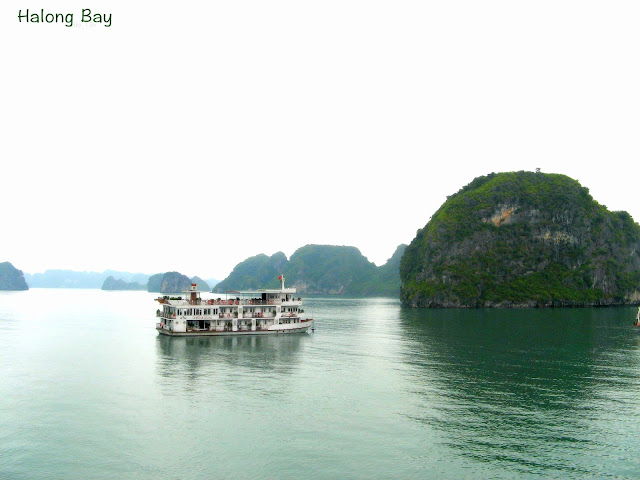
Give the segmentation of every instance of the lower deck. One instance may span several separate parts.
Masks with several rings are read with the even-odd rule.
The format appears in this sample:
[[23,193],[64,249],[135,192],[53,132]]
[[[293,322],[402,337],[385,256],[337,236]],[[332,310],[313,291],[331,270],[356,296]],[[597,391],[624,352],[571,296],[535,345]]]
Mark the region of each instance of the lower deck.
[[313,326],[313,319],[305,319],[294,323],[288,324],[272,325],[268,327],[246,328],[234,329],[230,326],[226,326],[222,329],[210,329],[200,328],[189,329],[185,331],[176,331],[161,323],[156,323],[156,330],[161,334],[171,336],[225,336],[248,335],[282,334],[301,333],[306,332]]

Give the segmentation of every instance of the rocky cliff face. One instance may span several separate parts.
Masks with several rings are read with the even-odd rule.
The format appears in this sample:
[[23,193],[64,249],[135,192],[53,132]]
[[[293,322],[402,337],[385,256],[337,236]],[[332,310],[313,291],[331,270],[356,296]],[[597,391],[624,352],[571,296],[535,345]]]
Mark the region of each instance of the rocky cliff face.
[[165,273],[159,273],[150,276],[147,285],[147,292],[161,292],[162,286],[162,281]]
[[197,276],[195,276],[191,278],[190,282],[196,284],[199,291],[211,291],[211,288],[208,283],[204,280]]
[[593,200],[587,189],[566,176],[527,172],[511,172],[479,177],[447,200],[407,248],[401,262],[401,299],[404,305],[415,307],[482,307],[611,305],[637,302],[640,297],[640,228],[626,212],[611,212]]
[[161,293],[179,293],[184,292],[190,290],[191,282],[190,278],[177,272],[168,272],[164,274],[161,285]]
[[170,293],[180,293],[189,290],[192,282],[190,278],[177,272],[168,272],[164,273],[156,274],[150,277],[147,286],[147,291],[151,292]]
[[17,269],[9,262],[2,262],[0,265],[0,290],[28,290],[29,288],[26,282],[22,271]]

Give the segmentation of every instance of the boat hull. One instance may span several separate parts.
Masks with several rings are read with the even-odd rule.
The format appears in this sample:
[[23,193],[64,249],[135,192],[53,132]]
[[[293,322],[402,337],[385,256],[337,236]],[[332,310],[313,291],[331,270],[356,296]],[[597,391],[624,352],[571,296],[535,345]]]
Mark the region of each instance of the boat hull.
[[[155,327],[159,334],[170,336],[190,337],[191,336],[228,336],[257,335],[291,334],[304,333],[313,327],[313,320],[310,320],[303,323],[300,327],[294,328],[271,328],[267,330],[249,330],[227,331],[198,331],[176,332],[166,329],[167,328]],[[284,325],[280,327],[285,327]]]

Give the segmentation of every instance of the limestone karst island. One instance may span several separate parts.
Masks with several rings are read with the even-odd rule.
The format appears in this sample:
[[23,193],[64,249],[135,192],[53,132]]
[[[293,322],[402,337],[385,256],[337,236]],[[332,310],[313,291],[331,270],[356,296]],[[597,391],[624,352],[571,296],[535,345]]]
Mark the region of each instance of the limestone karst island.
[[636,303],[640,300],[640,227],[627,212],[612,212],[592,199],[588,189],[565,175],[527,172],[512,172],[487,175],[477,178],[448,199],[439,209],[406,249],[400,268],[402,304],[411,307],[539,307],[616,305]]

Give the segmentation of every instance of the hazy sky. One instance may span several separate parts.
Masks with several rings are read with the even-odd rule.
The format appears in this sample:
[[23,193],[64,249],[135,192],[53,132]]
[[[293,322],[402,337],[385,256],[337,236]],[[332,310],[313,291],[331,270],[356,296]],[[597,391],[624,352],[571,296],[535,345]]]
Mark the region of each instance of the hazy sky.
[[[152,2],[147,0],[98,2],[5,0],[0,7],[1,75],[0,104],[1,213],[0,258],[29,273],[58,268],[99,271],[113,269],[149,273],[176,270],[188,275],[224,278],[239,261],[256,254],[282,251],[289,256],[305,243],[352,245],[380,266],[400,243],[408,243],[447,197],[478,176],[492,172],[539,169],[569,175],[588,187],[596,200],[613,210],[626,210],[639,221],[640,89],[640,1],[304,1],[226,1]],[[18,10],[37,12],[46,5],[45,13],[74,13],[74,25],[18,22]],[[82,8],[112,15],[112,27],[80,23]]]

